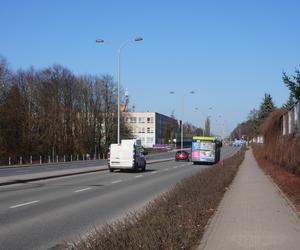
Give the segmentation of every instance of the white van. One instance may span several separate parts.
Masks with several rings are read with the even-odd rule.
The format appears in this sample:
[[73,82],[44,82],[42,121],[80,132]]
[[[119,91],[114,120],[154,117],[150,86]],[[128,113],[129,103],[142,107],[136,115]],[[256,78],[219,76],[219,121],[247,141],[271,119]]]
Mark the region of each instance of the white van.
[[110,149],[108,163],[108,169],[112,172],[116,169],[129,169],[136,170],[140,169],[145,172],[146,166],[146,160],[144,155],[145,153],[141,144],[140,140],[132,139],[128,139],[126,140],[121,140],[121,144],[112,144],[110,145]]

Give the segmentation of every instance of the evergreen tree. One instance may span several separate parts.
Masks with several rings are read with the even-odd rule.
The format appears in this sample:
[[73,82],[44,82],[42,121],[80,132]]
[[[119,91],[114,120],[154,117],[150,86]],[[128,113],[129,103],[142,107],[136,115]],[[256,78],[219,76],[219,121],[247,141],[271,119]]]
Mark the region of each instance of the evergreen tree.
[[283,76],[282,78],[284,83],[289,89],[293,98],[295,98],[296,101],[299,101],[300,99],[300,72],[297,68],[295,71],[296,74],[291,77],[290,77],[284,72],[283,71]]
[[288,110],[292,108],[295,103],[295,100],[292,94],[293,93],[290,93],[289,98],[287,101],[282,107],[283,108]]
[[258,120],[259,124],[262,124],[265,119],[267,118],[270,113],[276,109],[276,108],[273,102],[271,95],[267,93],[265,93],[263,101],[260,106],[260,108],[258,114]]

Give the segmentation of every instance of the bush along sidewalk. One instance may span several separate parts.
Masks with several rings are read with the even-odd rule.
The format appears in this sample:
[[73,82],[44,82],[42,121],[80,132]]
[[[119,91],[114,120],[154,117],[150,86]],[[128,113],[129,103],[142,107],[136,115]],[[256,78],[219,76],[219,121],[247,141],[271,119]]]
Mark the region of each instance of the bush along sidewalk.
[[209,219],[213,214],[227,189],[236,174],[238,167],[244,159],[245,150],[243,147],[237,154],[225,160],[224,165],[216,164],[190,177],[184,179],[176,184],[174,188],[155,199],[138,212],[133,212],[129,214],[123,219],[111,224],[105,225],[100,228],[81,241],[68,246],[69,249],[79,250],[88,249],[112,249],[190,249],[198,245]]

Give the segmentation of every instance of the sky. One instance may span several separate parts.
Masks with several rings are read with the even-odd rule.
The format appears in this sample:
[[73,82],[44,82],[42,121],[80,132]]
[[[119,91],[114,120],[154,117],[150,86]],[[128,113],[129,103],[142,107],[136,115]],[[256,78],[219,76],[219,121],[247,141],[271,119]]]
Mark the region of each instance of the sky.
[[[38,70],[58,63],[78,75],[86,74],[101,75],[109,74],[116,77],[117,68],[116,51],[125,41],[140,37],[145,39],[141,42],[129,42],[121,51],[121,86],[129,91],[130,107],[134,106],[136,111],[158,112],[169,116],[173,112],[176,117],[202,127],[207,116],[211,117],[213,132],[220,134],[223,127],[223,133],[228,134],[239,123],[246,120],[249,113],[253,108],[258,109],[265,93],[270,93],[276,105],[280,107],[288,98],[289,92],[282,82],[282,71],[293,76],[296,68],[300,68],[300,14],[300,1],[285,0],[217,1],[141,0],[137,1],[95,0],[25,0],[0,0],[0,55],[7,59],[11,69],[15,70],[33,67]],[[99,44],[94,41],[99,38],[104,39],[104,43]]]

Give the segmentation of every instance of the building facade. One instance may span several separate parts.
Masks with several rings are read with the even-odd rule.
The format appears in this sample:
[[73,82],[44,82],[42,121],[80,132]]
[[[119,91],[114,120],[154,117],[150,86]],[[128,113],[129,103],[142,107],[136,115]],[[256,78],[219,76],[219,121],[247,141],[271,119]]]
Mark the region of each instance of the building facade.
[[294,134],[299,134],[300,132],[300,103],[298,100],[298,102],[294,104],[294,105],[288,112],[283,115],[281,120],[282,124],[282,133],[283,135]]
[[172,143],[172,140],[176,138],[179,133],[179,125],[177,120],[159,113],[155,112],[126,112],[122,113],[125,122],[131,130],[133,137],[141,140],[143,147],[152,147],[156,144],[164,144],[166,137],[170,139],[169,143]]

